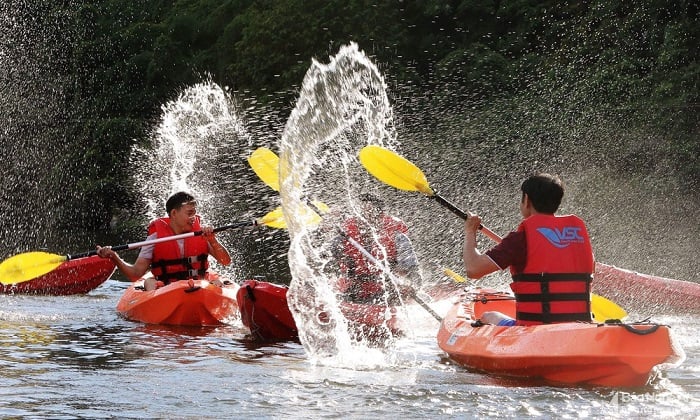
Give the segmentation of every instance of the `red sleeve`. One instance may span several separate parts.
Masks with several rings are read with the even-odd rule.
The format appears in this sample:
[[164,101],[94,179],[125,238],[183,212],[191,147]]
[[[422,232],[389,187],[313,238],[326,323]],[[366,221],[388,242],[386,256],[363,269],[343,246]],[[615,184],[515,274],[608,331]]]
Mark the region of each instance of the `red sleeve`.
[[524,270],[526,259],[526,244],[524,231],[515,231],[510,233],[497,245],[485,253],[489,257],[503,270],[512,266],[518,272]]

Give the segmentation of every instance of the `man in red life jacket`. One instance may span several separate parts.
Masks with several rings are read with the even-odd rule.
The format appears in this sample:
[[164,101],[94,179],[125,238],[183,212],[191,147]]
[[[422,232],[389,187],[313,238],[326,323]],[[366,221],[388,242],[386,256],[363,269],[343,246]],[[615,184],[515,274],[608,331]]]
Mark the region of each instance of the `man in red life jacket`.
[[476,249],[476,236],[481,220],[477,215],[470,216],[465,223],[465,239],[463,251],[463,258],[468,278],[478,279],[487,274],[510,267],[513,280],[511,286],[516,298],[516,321],[499,312],[488,312],[483,315],[481,321],[488,324],[507,325],[531,325],[562,322],[591,321],[590,300],[590,288],[594,266],[594,258],[585,223],[575,215],[554,216],[565,191],[559,177],[541,173],[528,177],[521,186],[522,194],[520,210],[524,219],[516,231],[510,233],[496,246],[483,254]]
[[144,286],[145,290],[155,290],[158,280],[166,284],[172,281],[204,277],[208,268],[208,255],[212,255],[221,265],[228,265],[231,260],[229,253],[217,240],[211,226],[200,226],[200,218],[196,213],[196,202],[193,196],[185,192],[179,192],[172,195],[166,202],[167,217],[155,219],[149,224],[147,240],[177,235],[184,233],[201,230],[204,234],[179,240],[167,241],[142,247],[138,257],[134,264],[129,264],[122,260],[118,254],[109,247],[97,247],[99,256],[113,260],[122,273],[133,281],[138,280],[150,269],[155,276],[145,279]]
[[360,194],[360,199],[362,206],[362,217],[351,217],[343,222],[341,228],[343,234],[338,237],[334,246],[334,257],[338,262],[343,277],[339,283],[339,289],[346,299],[360,303],[380,303],[385,297],[385,291],[389,291],[388,299],[397,300],[396,285],[390,285],[382,269],[369,259],[349,241],[347,237],[354,239],[377,260],[383,263],[395,274],[415,281],[420,278],[417,259],[410,240],[406,235],[408,228],[402,220],[384,213],[383,202],[374,194]]

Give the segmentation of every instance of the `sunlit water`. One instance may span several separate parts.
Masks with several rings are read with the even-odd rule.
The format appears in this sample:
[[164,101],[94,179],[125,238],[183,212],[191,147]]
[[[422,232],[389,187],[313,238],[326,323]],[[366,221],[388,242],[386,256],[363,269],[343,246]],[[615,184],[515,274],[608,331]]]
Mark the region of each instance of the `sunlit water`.
[[[111,280],[86,296],[54,297],[0,295],[0,366],[0,417],[80,418],[330,418],[424,418],[428,417],[469,418],[496,416],[516,418],[527,416],[578,418],[587,416],[617,418],[665,417],[693,418],[700,408],[700,343],[696,317],[664,317],[685,348],[688,358],[681,366],[665,373],[649,387],[619,391],[604,388],[552,387],[537,383],[494,378],[451,365],[435,342],[436,322],[419,307],[409,309],[413,327],[408,336],[397,343],[393,365],[359,369],[312,363],[299,343],[259,345],[246,340],[244,327],[235,319],[229,326],[207,329],[189,329],[144,325],[119,319],[114,306],[128,284]],[[443,312],[447,306],[438,302],[436,309]]]

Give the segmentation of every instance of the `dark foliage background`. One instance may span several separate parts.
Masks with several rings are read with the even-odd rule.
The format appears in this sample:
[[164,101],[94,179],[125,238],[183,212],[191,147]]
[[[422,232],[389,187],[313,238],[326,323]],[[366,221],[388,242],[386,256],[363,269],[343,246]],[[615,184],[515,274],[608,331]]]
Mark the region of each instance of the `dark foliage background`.
[[[580,122],[604,119],[608,126],[631,127],[651,138],[665,138],[671,146],[660,149],[633,148],[619,169],[663,163],[683,178],[689,192],[697,191],[700,169],[698,162],[698,31],[698,5],[692,1],[539,1],[511,0],[413,1],[293,0],[281,1],[213,0],[53,1],[29,0],[2,2],[0,13],[4,18],[0,48],[1,106],[4,123],[0,153],[9,158],[0,187],[0,207],[17,208],[30,196],[42,196],[36,209],[68,224],[97,228],[106,227],[116,209],[130,207],[135,199],[129,187],[129,153],[135,143],[143,141],[165,102],[174,98],[179,90],[207,78],[276,111],[282,124],[293,106],[295,95],[312,58],[323,62],[342,45],[354,41],[378,64],[388,80],[400,114],[421,115],[434,127],[490,120],[489,127],[501,126],[504,131],[528,125],[527,135],[540,140],[557,133],[551,123],[551,108]],[[500,147],[508,148],[508,137],[488,133]],[[31,165],[24,164],[27,153],[33,157]]]

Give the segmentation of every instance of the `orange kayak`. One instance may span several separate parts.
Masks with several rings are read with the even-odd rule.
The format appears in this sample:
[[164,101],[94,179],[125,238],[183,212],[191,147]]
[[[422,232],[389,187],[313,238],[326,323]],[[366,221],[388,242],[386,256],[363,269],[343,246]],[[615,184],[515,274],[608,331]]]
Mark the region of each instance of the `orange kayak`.
[[0,293],[7,293],[47,295],[63,295],[84,294],[94,289],[109,279],[115,270],[115,265],[111,260],[93,256],[66,261],[53,270],[32,280],[10,285],[0,284]]
[[448,354],[451,359],[463,366],[485,372],[507,376],[530,378],[541,378],[553,384],[583,384],[616,387],[632,387],[645,385],[655,377],[659,369],[680,364],[686,358],[682,348],[674,341],[668,326],[648,323],[626,324],[564,323],[533,326],[508,326],[480,325],[474,321],[484,312],[494,310],[514,316],[515,308],[514,300],[507,294],[486,290],[478,290],[463,296],[450,310],[441,324],[437,337],[439,347]]
[[151,291],[143,291],[143,280],[136,281],[127,289],[120,299],[117,305],[117,312],[126,319],[151,324],[159,324],[189,326],[214,326],[226,323],[231,319],[238,316],[238,307],[235,296],[238,288],[237,284],[225,284],[219,287],[207,280],[189,280],[174,282]]

